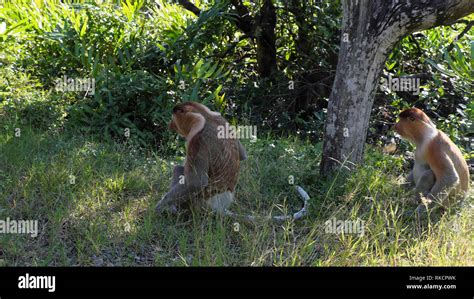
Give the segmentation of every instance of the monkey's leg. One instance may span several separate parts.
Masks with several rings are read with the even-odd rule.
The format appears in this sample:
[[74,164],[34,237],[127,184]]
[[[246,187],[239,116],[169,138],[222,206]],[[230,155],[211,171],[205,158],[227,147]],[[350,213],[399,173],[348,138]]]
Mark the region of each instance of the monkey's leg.
[[[449,204],[447,201],[451,192],[456,186],[458,184],[459,180],[458,176],[454,174],[455,175],[449,175],[441,178],[437,180],[427,195],[426,203],[419,206],[416,211],[420,215],[426,213],[426,209],[431,209],[435,207],[441,208],[443,211]],[[434,206],[436,202],[437,206]]]
[[182,204],[186,203],[196,197],[208,184],[207,173],[200,173],[196,176],[193,172],[187,173],[185,167],[185,179],[184,183],[179,182],[174,185],[157,204],[155,209],[157,213],[160,213],[168,207],[174,204],[179,207]]
[[447,175],[441,178],[435,183],[428,196],[429,199],[437,202],[441,207],[447,207],[449,204],[448,200],[451,193],[456,187],[459,183],[459,177],[456,173],[451,175]]
[[432,170],[428,169],[423,172],[416,183],[415,191],[418,197],[419,196],[427,196],[428,194],[435,184],[436,179],[434,174]]
[[[180,165],[174,167],[173,172],[173,173],[170,185],[170,191],[176,185],[182,183],[180,184],[184,183],[184,167]],[[158,209],[163,210],[167,210],[173,214],[177,214],[178,207],[176,203],[172,203],[167,206],[164,204],[163,197],[158,203],[156,207]]]
[[[171,187],[167,194],[158,202],[155,209],[158,214],[168,206],[175,204],[179,206],[184,203],[188,202],[197,196],[201,192],[202,192],[209,182],[208,172],[209,168],[209,150],[206,143],[192,143],[187,146],[192,149],[191,153],[188,153],[184,167],[184,174],[183,181],[178,180],[178,182]],[[175,173],[178,174],[182,171],[178,168]],[[176,175],[176,179],[180,178]]]
[[184,166],[178,165],[179,166],[175,166],[173,170],[173,174],[170,187],[171,188],[178,183],[184,183]]
[[413,169],[412,169],[407,177],[405,182],[401,184],[402,187],[406,189],[411,189],[415,184],[414,178]]
[[[170,189],[174,187],[173,186],[180,183],[183,184],[184,182],[184,166],[178,165],[176,166],[175,166],[173,170],[173,174],[170,186]],[[176,203],[172,203],[169,207],[169,211],[173,214],[176,214],[178,210],[178,207]]]
[[436,181],[435,175],[431,169],[426,169],[418,179],[416,183],[415,192],[416,193],[415,198],[416,202],[418,206],[415,210],[415,214],[422,218],[426,215],[427,210],[431,205],[431,199],[425,198],[433,187]]
[[433,156],[427,156],[427,161],[430,165],[430,167],[436,175],[436,181],[434,185],[427,196],[434,204],[435,202],[442,211],[450,205],[449,200],[456,197],[450,195],[454,195],[452,191],[458,187],[460,182],[460,178],[455,167],[455,165],[448,154],[440,151],[437,152],[435,151]]

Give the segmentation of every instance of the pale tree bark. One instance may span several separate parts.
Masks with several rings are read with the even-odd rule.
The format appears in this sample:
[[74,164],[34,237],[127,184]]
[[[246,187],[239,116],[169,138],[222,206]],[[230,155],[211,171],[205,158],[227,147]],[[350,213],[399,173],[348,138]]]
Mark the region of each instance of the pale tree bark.
[[341,42],[336,75],[329,101],[327,115],[323,148],[323,155],[320,168],[321,174],[325,175],[337,168],[344,162],[349,167],[362,161],[365,142],[375,93],[386,58],[397,42],[404,36],[413,32],[443,25],[448,25],[469,14],[474,12],[474,0],[409,0],[403,1],[393,0],[389,1],[379,0],[342,0],[343,10],[343,22],[341,32]]

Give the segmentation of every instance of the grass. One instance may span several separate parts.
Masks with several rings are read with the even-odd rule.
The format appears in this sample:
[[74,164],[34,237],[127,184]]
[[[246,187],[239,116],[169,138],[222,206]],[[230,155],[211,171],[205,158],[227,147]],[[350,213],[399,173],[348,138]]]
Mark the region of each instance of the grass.
[[[79,136],[56,130],[38,130],[22,126],[21,137],[14,137],[14,123],[4,123],[0,135],[0,218],[39,220],[39,234],[36,238],[18,234],[0,234],[0,265],[13,266],[143,266],[270,266],[431,265],[473,265],[474,232],[472,220],[474,212],[472,195],[460,208],[436,221],[420,222],[403,214],[410,206],[410,194],[398,186],[405,162],[402,157],[382,155],[377,147],[369,149],[366,155],[366,164],[351,173],[340,172],[330,178],[325,179],[318,176],[317,171],[320,158],[320,146],[289,138],[262,138],[255,143],[245,143],[250,158],[244,162],[236,195],[237,201],[233,208],[237,211],[262,215],[290,212],[301,207],[294,188],[289,183],[289,175],[293,176],[296,184],[303,186],[311,197],[311,212],[306,218],[296,223],[288,222],[282,224],[260,223],[249,225],[196,210],[189,214],[156,216],[153,207],[167,189],[173,163],[182,163],[182,159],[162,155],[160,151],[145,151],[129,145],[98,140],[91,136]],[[333,218],[340,220],[365,220],[364,235],[326,233],[325,222]]]
[[[123,126],[135,124],[123,122],[129,112],[163,124],[168,120],[167,107],[176,99],[208,98],[216,102],[224,99],[225,92],[241,94],[232,88],[250,80],[251,75],[242,76],[251,68],[239,66],[231,83],[222,86],[200,85],[203,80],[221,77],[208,71],[211,64],[195,66],[197,61],[227,43],[199,38],[193,33],[217,23],[210,19],[191,24],[180,6],[159,4],[161,9],[133,15],[133,7],[104,5],[94,10],[71,9],[48,2],[46,10],[24,3],[5,6],[0,23],[6,22],[9,34],[0,37],[3,43],[0,55],[0,218],[38,220],[40,231],[36,238],[19,234],[0,234],[0,266],[208,266],[265,266],[444,265],[474,265],[473,193],[463,205],[440,219],[420,222],[404,213],[415,207],[409,202],[412,195],[398,186],[400,179],[407,174],[407,163],[402,156],[383,155],[379,148],[369,147],[365,157],[366,164],[349,173],[343,169],[331,177],[323,178],[318,175],[321,147],[295,138],[260,136],[256,143],[245,143],[250,158],[243,163],[233,211],[258,215],[289,213],[301,207],[290,178],[311,195],[310,215],[298,222],[245,224],[200,211],[175,216],[154,214],[154,206],[167,190],[173,165],[183,162],[183,143],[169,142],[166,148],[144,150],[130,144],[119,144],[79,132],[78,128],[109,129],[118,134]],[[88,100],[80,94],[54,92],[52,82],[63,75],[97,79],[97,96]],[[326,220],[364,221],[364,235],[326,232]],[[167,62],[169,58],[195,56],[184,60],[180,72]],[[452,134],[466,120],[445,121]],[[434,38],[431,47],[436,50],[452,39]],[[185,90],[176,87],[181,78],[196,84]],[[439,99],[439,85],[429,98]],[[15,128],[21,128],[21,136],[15,136]],[[150,54],[142,45],[152,45]],[[394,103],[397,108],[404,101],[397,99]],[[234,59],[222,61],[224,67]],[[253,101],[235,101],[238,105]],[[157,110],[156,99],[163,105]]]

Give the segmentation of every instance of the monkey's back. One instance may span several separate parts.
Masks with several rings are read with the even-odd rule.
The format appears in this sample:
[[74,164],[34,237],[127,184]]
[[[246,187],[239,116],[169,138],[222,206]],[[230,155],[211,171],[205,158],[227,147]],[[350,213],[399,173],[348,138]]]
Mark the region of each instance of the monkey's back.
[[442,146],[448,153],[451,159],[458,174],[460,181],[460,189],[463,191],[469,191],[469,180],[470,182],[469,168],[465,159],[464,159],[461,151],[456,145],[444,132],[440,131],[440,134],[444,135],[444,140]]
[[207,123],[200,133],[201,142],[205,142],[207,144],[209,165],[208,172],[208,185],[204,191],[204,197],[207,198],[216,194],[228,191],[233,192],[237,183],[240,166],[239,154],[237,140],[232,138],[218,138],[217,125],[223,125],[226,123],[222,121]]

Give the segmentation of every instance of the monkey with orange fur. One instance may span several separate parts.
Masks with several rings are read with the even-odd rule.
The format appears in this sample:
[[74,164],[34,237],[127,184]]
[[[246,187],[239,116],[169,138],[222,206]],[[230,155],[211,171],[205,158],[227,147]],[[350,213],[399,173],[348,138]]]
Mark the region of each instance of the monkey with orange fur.
[[[443,210],[447,208],[450,204],[450,198],[463,197],[467,192],[469,188],[469,173],[468,166],[459,149],[449,138],[446,134],[439,130],[425,113],[419,109],[415,108],[411,108],[403,111],[399,114],[399,120],[394,126],[394,130],[402,137],[415,144],[416,148],[415,155],[415,164],[407,179],[408,183],[415,186],[415,190],[418,198],[425,198],[427,206],[432,208],[435,203],[440,205]],[[426,205],[422,204],[417,209],[418,214],[426,210]]]
[[288,215],[280,215],[264,217],[237,214],[230,211],[229,207],[234,198],[234,193],[240,167],[240,161],[245,160],[247,156],[246,151],[238,139],[234,138],[219,138],[218,129],[229,124],[218,112],[212,111],[202,104],[194,102],[187,102],[174,106],[172,118],[169,126],[170,130],[175,131],[186,139],[186,160],[184,166],[175,166],[170,189],[158,203],[155,210],[159,213],[167,209],[173,212],[179,208],[191,205],[208,207],[222,215],[232,217],[247,222],[253,223],[259,220],[272,220],[278,222],[289,220],[298,220],[308,214],[309,196],[300,186],[295,186],[303,202],[303,206],[298,212]]
[[228,122],[217,112],[211,111],[204,105],[194,102],[187,102],[174,106],[172,119],[169,125],[170,130],[175,131],[186,140],[186,160],[184,166],[176,166],[173,171],[173,175],[170,189],[157,205],[155,210],[159,213],[168,208],[173,211],[180,207],[192,204],[200,206],[206,206],[220,213],[224,213],[233,201],[235,187],[237,182],[240,165],[240,161],[246,159],[247,155],[244,148],[238,139],[228,138],[218,138],[218,127],[223,126]]

